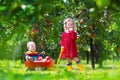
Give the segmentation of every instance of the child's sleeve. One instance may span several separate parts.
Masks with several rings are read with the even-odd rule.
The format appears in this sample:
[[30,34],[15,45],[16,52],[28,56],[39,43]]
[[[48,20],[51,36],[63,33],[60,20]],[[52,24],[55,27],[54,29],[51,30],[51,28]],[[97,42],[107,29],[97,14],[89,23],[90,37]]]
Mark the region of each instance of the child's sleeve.
[[75,31],[70,31],[70,33],[72,40],[77,40],[77,35]]
[[30,56],[26,53],[25,55],[25,59],[28,60]]

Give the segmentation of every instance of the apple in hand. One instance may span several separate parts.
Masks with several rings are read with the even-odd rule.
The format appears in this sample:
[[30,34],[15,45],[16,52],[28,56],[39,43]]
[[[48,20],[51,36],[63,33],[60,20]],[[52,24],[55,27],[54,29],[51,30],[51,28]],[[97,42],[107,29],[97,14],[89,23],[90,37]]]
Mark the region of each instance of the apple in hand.
[[69,28],[69,31],[73,31],[74,29],[73,28]]

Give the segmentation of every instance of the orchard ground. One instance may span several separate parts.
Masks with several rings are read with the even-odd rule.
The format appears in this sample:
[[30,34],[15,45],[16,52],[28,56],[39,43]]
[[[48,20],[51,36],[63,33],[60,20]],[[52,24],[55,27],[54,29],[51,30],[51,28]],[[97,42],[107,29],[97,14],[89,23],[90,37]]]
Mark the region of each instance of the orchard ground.
[[54,65],[53,67],[46,70],[42,70],[38,69],[35,71],[26,71],[26,69],[24,65],[25,64],[23,64],[18,60],[19,61],[0,60],[0,79],[3,80],[17,80],[15,79],[20,80],[35,80],[39,79],[44,80],[81,80],[79,79],[84,80],[119,80],[120,76],[119,77],[120,73],[120,60],[118,63],[117,61],[115,62],[108,60],[103,62],[104,66],[103,68],[99,68],[97,64],[96,63],[96,68],[94,71],[91,67],[91,64],[86,64],[85,60],[80,62],[83,63],[85,71],[86,72],[80,72],[77,68],[76,64],[73,61],[73,70],[71,71],[67,71],[65,64],[66,64],[64,60],[61,60],[61,62],[59,66],[58,67]]

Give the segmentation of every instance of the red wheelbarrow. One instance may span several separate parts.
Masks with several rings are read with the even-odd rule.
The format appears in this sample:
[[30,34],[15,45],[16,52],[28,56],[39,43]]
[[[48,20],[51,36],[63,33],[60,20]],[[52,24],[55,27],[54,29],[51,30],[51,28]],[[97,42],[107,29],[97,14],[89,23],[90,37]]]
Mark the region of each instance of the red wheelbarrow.
[[46,59],[38,61],[39,60],[31,61],[25,61],[24,66],[25,64],[25,67],[33,69],[36,68],[48,68],[53,67],[54,63],[54,60],[51,58],[47,58],[49,59]]

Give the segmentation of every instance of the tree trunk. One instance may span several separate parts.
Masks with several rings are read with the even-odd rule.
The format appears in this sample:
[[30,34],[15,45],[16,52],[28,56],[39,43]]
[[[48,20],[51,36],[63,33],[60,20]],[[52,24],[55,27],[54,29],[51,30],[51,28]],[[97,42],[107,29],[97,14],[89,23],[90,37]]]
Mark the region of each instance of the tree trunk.
[[95,59],[94,61],[95,57],[94,55],[95,55],[93,47],[93,40],[94,39],[90,38],[90,43],[91,55],[91,60],[92,68],[95,69]]
[[89,51],[86,51],[86,63],[89,64],[90,55]]

